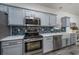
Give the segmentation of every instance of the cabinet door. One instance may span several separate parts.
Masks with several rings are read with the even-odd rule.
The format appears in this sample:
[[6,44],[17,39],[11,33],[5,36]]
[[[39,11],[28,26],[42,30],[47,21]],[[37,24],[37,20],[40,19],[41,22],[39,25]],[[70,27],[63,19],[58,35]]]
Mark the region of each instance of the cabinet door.
[[64,34],[62,37],[62,47],[65,47],[66,45],[66,36]]
[[70,44],[70,34],[69,33],[65,35],[66,37],[66,45],[69,46]]
[[62,39],[62,47],[65,47],[66,45],[66,40],[64,39]]
[[61,20],[61,26],[64,27],[69,27],[70,25],[70,17],[62,17]]
[[8,6],[2,5],[0,5],[0,11],[8,13]]
[[33,13],[35,17],[37,17],[41,19],[41,12],[35,11],[31,12]]
[[55,26],[56,24],[56,15],[50,15],[50,26]]
[[62,45],[63,47],[71,45],[70,44],[70,34],[68,33],[69,34],[64,34],[62,38]]
[[41,25],[44,26],[49,26],[49,15],[44,13],[40,13],[40,16],[39,16],[41,20]]
[[73,43],[75,44],[77,40],[77,35],[78,34],[74,33],[74,38]]
[[40,18],[39,17],[39,12],[34,11],[30,10],[26,10],[25,12],[26,16],[31,16]]
[[70,33],[70,40],[71,44],[75,44],[77,39],[77,34],[76,33],[72,33],[71,35]]
[[30,10],[25,10],[25,15],[28,16],[32,16],[32,11]]
[[25,14],[25,10],[23,9],[11,7],[9,7],[9,14],[8,12],[9,16],[8,18],[9,18],[8,24],[11,25],[24,25],[24,20]]
[[53,50],[53,37],[45,37],[43,40],[43,53],[45,53]]
[[68,38],[68,45],[70,45],[70,34],[67,34]]
[[70,17],[69,17],[65,20],[67,20],[66,25],[68,28],[70,25]]
[[29,11],[31,12],[31,16],[36,17],[40,18],[39,17],[39,12],[35,11]]
[[47,26],[50,26],[50,19],[49,14],[45,14],[45,23],[46,21],[45,25]]
[[19,45],[9,46],[3,47],[2,50],[3,51],[2,54],[5,55],[22,55],[22,44],[17,44]]

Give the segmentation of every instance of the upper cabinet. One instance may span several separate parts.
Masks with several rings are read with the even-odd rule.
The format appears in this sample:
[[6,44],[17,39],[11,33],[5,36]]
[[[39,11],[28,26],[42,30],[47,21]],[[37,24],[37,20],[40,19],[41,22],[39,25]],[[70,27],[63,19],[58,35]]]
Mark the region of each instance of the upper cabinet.
[[26,10],[25,12],[26,16],[28,16],[39,17],[38,13],[40,13],[35,11],[30,10]]
[[61,27],[69,27],[70,25],[70,17],[69,17],[65,16],[67,17],[62,17],[61,20]]
[[40,13],[40,17],[39,15],[41,22],[41,26],[49,26],[49,15],[44,13]]
[[4,5],[0,5],[0,10],[1,12],[5,12],[8,13],[8,25],[20,25],[24,26],[24,22],[25,16],[31,16],[40,18],[41,22],[41,26],[55,26],[56,22],[56,15],[54,15],[42,12],[35,11],[31,10],[25,9],[14,7]]
[[34,16],[40,18],[41,22],[41,26],[55,26],[56,24],[56,15],[54,14],[42,13],[42,12],[30,11],[32,16]]
[[55,26],[56,24],[56,15],[50,14],[49,13],[50,21],[49,19],[50,25],[51,26]]
[[56,24],[56,15],[54,15],[46,13],[37,13],[40,14],[39,16],[41,20],[41,26],[55,26]]
[[41,26],[49,26],[49,15],[45,13],[35,11],[27,10],[26,11],[26,16],[31,16],[40,18],[41,22]]
[[8,16],[8,25],[24,25],[25,12],[25,10],[20,8],[11,7],[7,8],[9,9],[8,14],[9,18]]
[[32,16],[32,14],[30,10],[25,10],[25,16]]
[[8,13],[8,6],[2,5],[0,5],[0,10],[1,12],[5,12]]

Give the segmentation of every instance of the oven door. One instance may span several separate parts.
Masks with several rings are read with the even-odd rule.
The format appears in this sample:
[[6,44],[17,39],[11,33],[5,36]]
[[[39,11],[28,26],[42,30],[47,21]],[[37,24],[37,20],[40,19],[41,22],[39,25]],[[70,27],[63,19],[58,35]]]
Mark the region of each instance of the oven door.
[[42,40],[39,40],[37,41],[25,42],[25,52],[29,52],[34,51],[40,49],[42,49]]

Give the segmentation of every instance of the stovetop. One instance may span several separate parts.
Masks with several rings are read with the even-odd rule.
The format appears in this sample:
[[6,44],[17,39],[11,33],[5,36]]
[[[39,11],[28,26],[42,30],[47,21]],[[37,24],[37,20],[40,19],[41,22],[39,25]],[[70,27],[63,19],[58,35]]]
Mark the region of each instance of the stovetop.
[[25,36],[24,39],[33,38],[44,38],[41,36]]
[[32,33],[28,34],[26,33],[24,37],[24,39],[33,38],[43,38],[43,36],[39,34],[30,34]]

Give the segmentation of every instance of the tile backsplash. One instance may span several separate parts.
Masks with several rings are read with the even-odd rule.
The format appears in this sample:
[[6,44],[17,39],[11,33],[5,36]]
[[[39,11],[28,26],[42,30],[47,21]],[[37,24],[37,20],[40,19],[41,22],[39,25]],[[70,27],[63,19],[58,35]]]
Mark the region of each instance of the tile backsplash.
[[19,26],[13,26],[11,27],[12,29],[12,35],[23,35],[25,32],[25,27]]
[[[59,30],[55,30],[54,27],[49,27],[51,26],[47,27],[49,26],[41,26],[41,28],[40,26],[38,30],[40,34],[41,33],[49,33],[62,32],[66,32],[66,28],[62,28]],[[26,27],[22,26],[14,26],[10,27],[12,28],[12,35],[24,35]]]
[[45,27],[40,27],[40,28],[39,32],[42,33],[49,33],[54,32],[54,27],[43,26]]

